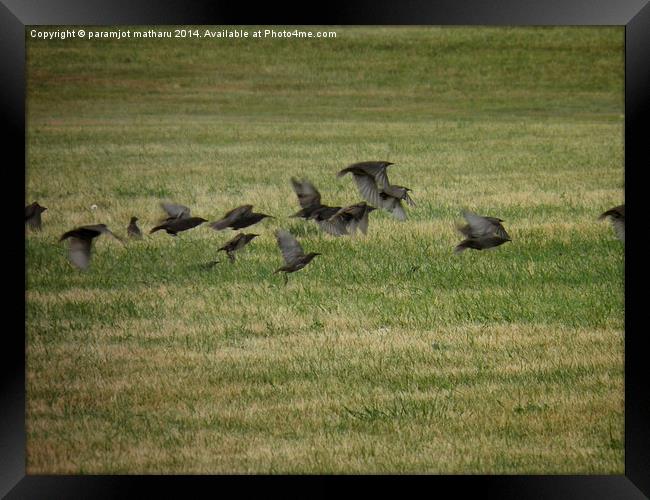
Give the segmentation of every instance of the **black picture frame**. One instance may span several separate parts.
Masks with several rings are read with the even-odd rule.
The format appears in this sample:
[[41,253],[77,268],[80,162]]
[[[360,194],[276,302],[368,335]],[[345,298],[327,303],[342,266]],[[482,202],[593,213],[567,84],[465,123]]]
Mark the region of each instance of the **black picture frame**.
[[[6,151],[4,173],[21,172],[10,185],[10,222],[4,226],[12,244],[5,263],[9,263],[24,246],[24,229],[18,226],[17,213],[25,197],[17,187],[25,172],[25,25],[209,24],[388,25],[604,25],[625,27],[625,200],[633,229],[627,235],[625,253],[625,475],[597,476],[460,476],[372,477],[372,483],[404,494],[407,482],[419,481],[429,495],[451,487],[454,495],[472,493],[502,498],[580,498],[599,499],[644,498],[650,495],[650,394],[643,382],[650,371],[640,312],[643,295],[635,292],[644,276],[643,265],[638,257],[639,241],[636,214],[642,215],[639,205],[643,166],[650,165],[646,131],[650,123],[650,6],[646,0],[504,0],[498,1],[462,0],[391,2],[387,1],[327,2],[316,6],[305,4],[303,9],[271,3],[261,4],[254,9],[242,2],[163,0],[154,3],[136,0],[103,1],[99,0],[0,0],[0,56],[3,60],[0,75],[0,101],[6,127],[3,144]],[[24,322],[25,298],[14,290],[20,287],[20,266],[5,265],[6,278],[4,300],[6,322],[0,352],[0,495],[9,498],[109,498],[134,496],[138,489],[165,492],[169,496],[208,487],[214,496],[222,491],[212,489],[213,476],[26,476],[25,387],[25,330],[16,326]],[[239,493],[251,487],[280,485],[276,477],[237,476],[219,479],[238,488]],[[302,477],[294,479],[318,484],[321,493],[359,480],[345,475],[334,484],[332,477]]]

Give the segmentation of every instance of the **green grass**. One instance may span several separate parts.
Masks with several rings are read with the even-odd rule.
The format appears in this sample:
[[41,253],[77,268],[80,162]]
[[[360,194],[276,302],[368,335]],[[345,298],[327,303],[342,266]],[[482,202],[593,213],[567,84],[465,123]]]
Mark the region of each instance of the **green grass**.
[[[415,28],[336,28],[337,39],[196,40],[27,40],[27,199],[46,205],[42,233],[26,233],[27,291],[27,467],[29,473],[374,473],[623,474],[624,253],[609,224],[595,220],[602,211],[623,201],[623,28]],[[320,233],[314,224],[287,217],[299,208],[289,177],[308,177],[320,190],[325,204],[349,204],[361,200],[349,176],[338,180],[334,174],[349,163],[370,159],[390,159],[390,181],[411,187],[417,206],[408,209],[409,221],[400,224],[385,213],[372,212],[367,237],[335,238]],[[124,246],[104,236],[96,241],[91,269],[84,273],[71,268],[59,235],[77,225],[103,222],[121,236],[133,214],[147,233],[160,217],[161,198],[189,205],[194,214],[213,220],[244,202],[275,216],[249,229],[260,234],[231,264],[225,260],[207,272],[201,268],[235,232],[215,232],[204,225],[174,238],[159,232]],[[452,253],[460,238],[454,227],[462,208],[503,218],[513,241],[491,251]],[[272,232],[279,227],[291,229],[307,250],[323,253],[284,284],[273,271],[283,263]]]

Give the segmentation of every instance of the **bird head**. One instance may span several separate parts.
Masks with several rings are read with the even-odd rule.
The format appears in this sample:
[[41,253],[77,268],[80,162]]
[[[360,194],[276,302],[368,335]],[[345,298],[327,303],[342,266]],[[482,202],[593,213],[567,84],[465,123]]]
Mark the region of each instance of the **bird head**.
[[131,221],[129,222],[133,223],[137,222],[139,219],[137,217],[133,216],[132,218],[131,216]]

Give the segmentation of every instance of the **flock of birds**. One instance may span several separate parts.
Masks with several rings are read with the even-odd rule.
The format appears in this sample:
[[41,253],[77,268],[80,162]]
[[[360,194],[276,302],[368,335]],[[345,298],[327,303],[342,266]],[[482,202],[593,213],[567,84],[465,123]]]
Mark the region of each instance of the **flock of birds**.
[[[394,163],[386,161],[367,161],[353,164],[338,172],[337,177],[351,174],[360,194],[365,201],[344,207],[326,205],[321,202],[321,194],[309,180],[290,179],[301,209],[291,216],[314,221],[323,232],[336,236],[353,235],[358,230],[367,235],[369,214],[376,209],[383,209],[400,221],[408,220],[403,202],[410,206],[416,206],[410,195],[411,189],[388,182],[387,168]],[[512,240],[503,226],[503,220],[497,217],[483,216],[467,211],[462,211],[467,224],[456,227],[465,238],[454,249],[455,254],[470,249],[481,250],[496,247]],[[111,232],[105,224],[92,224],[78,227],[64,233],[59,241],[69,240],[68,253],[70,262],[79,269],[87,269],[90,263],[93,239],[103,234],[111,235],[124,244],[123,239]],[[273,273],[283,272],[287,283],[287,274],[303,269],[314,257],[322,254],[314,252],[305,253],[297,239],[287,230],[279,229],[274,233],[285,263]],[[192,216],[190,207],[164,201],[161,205],[167,216],[150,230],[150,234],[163,230],[171,237],[209,221],[201,217]],[[243,205],[229,211],[220,219],[208,225],[217,232],[228,228],[239,230],[256,224],[271,215],[253,212],[253,205]],[[232,263],[235,259],[235,253],[243,248],[259,235],[251,233],[239,233],[217,250],[225,252]],[[618,238],[624,242],[625,204],[603,212],[598,219],[610,218]],[[41,214],[47,209],[35,202],[25,207],[25,223],[31,230],[41,230]],[[128,238],[143,239],[143,234],[137,224],[138,218],[132,217],[127,229]],[[212,266],[220,261],[214,261],[207,265]]]

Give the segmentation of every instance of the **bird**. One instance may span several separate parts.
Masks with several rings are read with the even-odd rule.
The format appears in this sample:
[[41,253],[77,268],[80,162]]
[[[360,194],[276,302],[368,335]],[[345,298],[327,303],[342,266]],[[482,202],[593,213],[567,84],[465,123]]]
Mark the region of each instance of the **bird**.
[[314,220],[321,230],[324,232],[337,237],[349,234],[347,230],[346,225],[342,219],[336,220],[330,220],[343,208],[338,206],[334,207],[326,206],[322,206],[314,211],[308,217],[309,220]]
[[285,265],[275,270],[273,274],[280,272],[284,272],[285,286],[288,281],[287,275],[303,268],[315,257],[322,254],[313,252],[305,254],[303,248],[293,235],[289,231],[282,229],[278,229],[275,233],[278,245],[282,253],[285,263]]
[[599,216],[599,220],[602,220],[608,217],[610,217],[613,227],[618,238],[624,243],[625,241],[625,204],[623,204],[612,208],[604,212]]
[[503,220],[499,218],[487,216],[481,216],[473,212],[465,210],[461,213],[468,223],[464,226],[459,226],[458,230],[463,234],[469,238],[476,238],[492,234],[495,234],[504,238],[509,238],[509,236],[502,224]]
[[407,215],[401,202],[401,200],[405,200],[409,205],[414,206],[415,204],[408,194],[409,188],[395,185],[390,185],[380,191],[379,196],[380,202],[379,206],[383,209],[389,212],[397,219],[401,221],[407,220]]
[[386,170],[388,166],[395,164],[387,161],[366,161],[352,164],[337,173],[337,177],[341,177],[349,173],[351,173],[361,195],[365,200],[373,206],[379,207],[381,203],[379,195],[379,190],[389,186],[389,183]]
[[307,219],[316,210],[322,207],[321,200],[321,196],[319,192],[312,183],[307,180],[298,180],[292,176],[291,178],[292,186],[298,198],[301,210],[290,217],[299,217]]
[[37,230],[41,230],[42,226],[41,215],[47,208],[42,206],[37,202],[33,202],[33,203],[25,207],[25,224],[31,229]]
[[512,240],[502,225],[503,220],[499,218],[486,216],[482,216],[470,211],[465,210],[461,213],[468,223],[466,225],[457,227],[460,232],[467,238],[455,247],[454,252],[459,253],[468,248],[480,250],[495,247]]
[[217,250],[220,251],[225,251],[227,254],[231,262],[235,262],[235,252],[241,249],[256,237],[260,235],[257,234],[249,233],[248,234],[240,233],[230,240],[224,245]]
[[136,239],[142,239],[143,236],[141,231],[137,224],[138,218],[134,216],[132,216],[129,224],[127,228],[127,233],[129,237]]
[[255,224],[265,218],[273,218],[273,216],[261,213],[252,212],[253,205],[243,205],[227,212],[223,217],[223,218],[210,224],[211,228],[218,231],[229,227],[233,229],[241,229]]
[[353,164],[343,169],[337,173],[337,177],[342,177],[348,173],[352,174],[355,182],[362,197],[372,206],[384,209],[389,212],[396,218],[401,221],[407,220],[407,216],[401,201],[402,200],[406,201],[409,205],[414,206],[414,202],[408,193],[411,189],[403,186],[390,184],[387,174],[387,167],[395,164],[387,161],[367,161]]
[[319,227],[322,231],[335,236],[341,236],[348,233],[344,225],[337,222],[332,222],[328,220],[342,208],[341,206],[334,207],[322,204],[321,201],[321,195],[312,183],[306,180],[298,180],[292,177],[291,181],[299,201],[301,209],[290,217],[299,217],[308,220],[313,220]]
[[69,238],[69,258],[72,264],[83,270],[87,269],[90,263],[92,245],[93,239],[103,234],[108,234],[112,236],[122,243],[122,239],[111,232],[105,224],[96,224],[94,225],[87,225],[78,227],[64,233],[61,237],[59,242]]
[[187,218],[191,217],[191,211],[189,207],[182,205],[170,202],[161,202],[160,205],[163,210],[167,213],[167,217],[159,222],[168,222],[174,219]]
[[511,240],[510,238],[506,238],[496,235],[488,235],[475,238],[469,238],[464,240],[454,248],[454,252],[459,253],[469,248],[481,250],[498,246]]
[[364,202],[360,202],[340,209],[332,216],[328,220],[328,222],[336,224],[342,224],[348,234],[355,234],[358,228],[364,235],[367,234],[368,224],[368,215],[377,208],[373,207]]
[[151,229],[150,234],[160,230],[165,230],[170,236],[177,236],[177,233],[191,229],[207,221],[208,220],[200,217],[182,217],[180,218],[173,218],[164,222],[161,224]]

